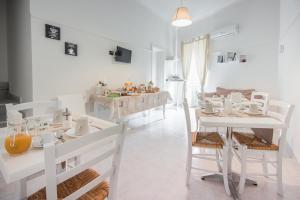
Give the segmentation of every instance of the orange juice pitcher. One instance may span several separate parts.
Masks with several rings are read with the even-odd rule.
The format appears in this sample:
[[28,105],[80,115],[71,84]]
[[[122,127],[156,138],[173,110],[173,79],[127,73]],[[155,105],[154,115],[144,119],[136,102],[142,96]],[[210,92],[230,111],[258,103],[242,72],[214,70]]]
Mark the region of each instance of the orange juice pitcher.
[[13,155],[20,154],[25,152],[31,147],[31,143],[32,139],[27,129],[27,122],[24,121],[20,124],[19,122],[18,124],[14,123],[8,123],[8,127],[9,133],[7,137],[5,139],[5,148],[8,153]]

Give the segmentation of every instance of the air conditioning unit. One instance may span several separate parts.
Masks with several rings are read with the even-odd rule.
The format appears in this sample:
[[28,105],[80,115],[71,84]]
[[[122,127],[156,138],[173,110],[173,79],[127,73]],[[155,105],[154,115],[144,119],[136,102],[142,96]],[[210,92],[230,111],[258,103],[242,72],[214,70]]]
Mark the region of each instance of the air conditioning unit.
[[233,25],[224,27],[210,34],[210,36],[212,39],[216,39],[220,38],[234,35],[238,34],[239,30],[239,28],[237,24],[235,24]]

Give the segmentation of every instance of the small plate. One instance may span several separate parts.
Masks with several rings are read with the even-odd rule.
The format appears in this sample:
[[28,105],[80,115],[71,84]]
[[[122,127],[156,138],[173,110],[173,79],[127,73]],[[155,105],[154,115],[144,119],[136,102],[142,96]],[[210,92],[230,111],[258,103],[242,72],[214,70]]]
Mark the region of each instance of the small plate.
[[[75,128],[72,128],[65,132],[66,135],[73,138],[77,138],[82,136],[84,135],[76,135],[75,132]],[[100,129],[90,126],[89,127],[89,133],[99,131]]]
[[257,115],[255,116],[259,115],[263,115],[261,111],[253,112],[249,112],[251,111],[248,110],[244,111],[246,114],[251,115]]
[[217,111],[208,112],[204,110],[200,111],[205,114],[215,114],[219,112]]

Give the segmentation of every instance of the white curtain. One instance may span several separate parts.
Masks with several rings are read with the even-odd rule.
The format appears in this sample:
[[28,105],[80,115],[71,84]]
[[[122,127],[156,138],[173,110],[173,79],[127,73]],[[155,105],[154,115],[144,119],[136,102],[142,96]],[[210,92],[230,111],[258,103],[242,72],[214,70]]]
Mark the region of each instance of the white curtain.
[[[200,82],[201,92],[204,96],[204,86],[206,81],[207,71],[208,54],[209,42],[209,35],[206,35],[200,39],[197,39],[190,42],[182,43],[182,60],[183,74],[183,78],[186,80],[184,90],[184,96],[186,97],[187,86],[186,82],[189,81],[189,76],[191,69],[192,66],[193,68],[197,74],[198,79]],[[192,97],[193,100],[196,97]]]
[[[193,43],[182,43],[182,49],[181,53],[182,57],[182,67],[183,79],[186,80],[188,80],[189,75],[190,71],[192,58],[193,48]],[[184,97],[186,97],[186,81],[184,83]]]
[[[193,51],[194,49],[194,55],[195,63],[199,80],[200,80],[201,87],[201,91],[202,95],[204,95],[204,87],[206,80],[207,72],[208,54],[209,36],[210,35],[206,35],[201,39],[199,40],[194,42],[194,46]],[[205,96],[201,96],[203,97]]]

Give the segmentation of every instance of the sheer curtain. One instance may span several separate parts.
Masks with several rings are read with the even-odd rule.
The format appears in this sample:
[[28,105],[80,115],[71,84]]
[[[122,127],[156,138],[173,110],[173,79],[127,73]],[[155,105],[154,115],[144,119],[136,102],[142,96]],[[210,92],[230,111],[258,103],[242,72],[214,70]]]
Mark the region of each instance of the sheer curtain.
[[207,71],[208,54],[209,40],[209,35],[205,35],[204,37],[199,40],[195,42],[194,47],[194,54],[195,63],[199,80],[201,85],[201,89],[202,99],[204,96],[204,86],[206,81]]
[[209,37],[210,36],[206,35],[198,39],[194,39],[193,41],[182,43],[182,56],[183,78],[185,79],[184,96],[188,99],[191,104],[195,106],[198,102],[197,93],[200,92],[204,95],[204,87],[206,79],[207,71],[208,49],[209,41]]
[[[193,47],[193,43],[182,43],[182,53],[181,51],[182,59],[182,68],[183,78],[184,80],[188,80],[190,72],[191,65],[192,59]],[[186,88],[187,90],[186,82],[184,82],[184,97],[186,97]]]

